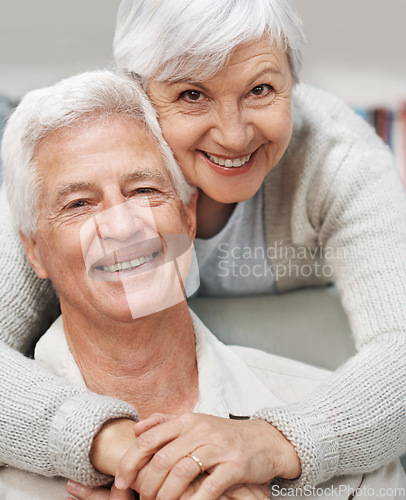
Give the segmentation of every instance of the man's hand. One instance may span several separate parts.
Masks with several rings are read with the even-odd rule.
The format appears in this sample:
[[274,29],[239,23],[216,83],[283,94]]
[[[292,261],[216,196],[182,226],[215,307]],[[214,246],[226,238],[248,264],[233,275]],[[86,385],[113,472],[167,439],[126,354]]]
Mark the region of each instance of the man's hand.
[[[110,489],[106,488],[93,488],[82,485],[73,481],[68,481],[66,488],[69,493],[73,495],[80,500],[135,500],[136,498],[134,491],[130,490],[121,491],[116,489],[114,486]],[[71,497],[70,497],[65,500],[77,500]]]

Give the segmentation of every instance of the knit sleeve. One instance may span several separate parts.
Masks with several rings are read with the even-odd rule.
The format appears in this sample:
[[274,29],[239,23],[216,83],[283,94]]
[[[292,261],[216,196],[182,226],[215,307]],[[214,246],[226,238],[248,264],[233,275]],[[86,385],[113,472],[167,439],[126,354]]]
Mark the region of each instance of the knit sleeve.
[[0,211],[2,223],[0,227],[0,343],[0,417],[1,427],[0,450],[0,463],[8,464],[21,469],[48,476],[59,475],[92,485],[104,484],[107,478],[92,467],[89,457],[93,437],[107,420],[118,418],[136,419],[136,412],[132,406],[123,402],[93,394],[86,390],[68,386],[60,379],[43,370],[36,362],[25,357],[14,349],[26,352],[30,350],[40,334],[44,332],[57,309],[56,296],[49,282],[37,279],[25,258],[22,246],[11,224],[11,216],[3,188],[0,192]]
[[131,405],[114,399],[94,394],[85,389],[66,385],[63,380],[48,373],[35,362],[14,351],[3,343],[0,347],[0,375],[2,382],[0,389],[1,422],[0,461],[11,466],[45,476],[64,476],[92,486],[106,484],[110,478],[96,471],[90,463],[89,456],[93,439],[104,423],[111,419],[122,418],[137,419],[136,412]]
[[288,484],[293,487],[320,483],[336,475],[370,472],[400,456],[406,449],[406,195],[393,165],[393,160],[386,147],[372,147],[361,155],[351,150],[328,187],[320,181],[321,187],[314,197],[319,212],[316,216],[309,208],[309,217],[319,239],[318,244],[331,251],[325,253],[326,263],[334,269],[334,279],[350,321],[358,353],[328,378],[315,392],[302,402],[281,408],[260,410],[254,417],[267,420],[282,432],[292,443],[296,449],[302,464],[302,476]]
[[12,218],[7,200],[4,184],[0,190],[0,215],[1,219],[0,232],[0,339],[15,349],[26,353],[30,351],[41,334],[46,330],[58,313],[58,301],[54,290],[49,280],[40,280],[35,274],[25,256],[24,250],[20,239],[12,224]]

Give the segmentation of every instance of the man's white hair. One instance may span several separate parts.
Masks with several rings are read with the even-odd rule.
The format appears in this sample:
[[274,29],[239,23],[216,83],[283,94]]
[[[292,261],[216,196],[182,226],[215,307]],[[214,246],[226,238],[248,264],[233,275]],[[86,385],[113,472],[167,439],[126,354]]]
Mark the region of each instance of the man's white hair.
[[256,41],[265,36],[280,49],[287,53],[293,79],[297,83],[302,61],[302,52],[305,40],[301,20],[289,0],[122,0],[119,8],[114,41],[114,52],[117,65],[122,72],[137,74],[145,88],[151,78],[159,80],[188,79],[196,79],[203,80],[211,77],[225,65],[236,46],[242,43]]
[[39,178],[36,168],[35,154],[40,142],[51,133],[61,129],[79,127],[96,119],[121,116],[135,120],[144,125],[146,129],[156,140],[178,195],[183,203],[187,203],[195,189],[187,183],[169,147],[163,138],[155,111],[139,84],[132,79],[106,70],[83,73],[63,80],[52,86],[32,91],[27,94],[9,119],[4,132],[1,150],[7,194],[17,228],[27,235],[35,233],[37,228],[39,192]]

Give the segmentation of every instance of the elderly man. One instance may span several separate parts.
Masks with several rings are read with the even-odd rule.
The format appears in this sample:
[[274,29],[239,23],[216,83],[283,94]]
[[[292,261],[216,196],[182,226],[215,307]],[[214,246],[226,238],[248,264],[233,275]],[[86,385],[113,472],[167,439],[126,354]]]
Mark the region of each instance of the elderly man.
[[[160,133],[154,113],[143,93],[133,81],[106,71],[80,75],[27,95],[10,120],[4,135],[3,156],[8,197],[28,260],[39,277],[51,280],[58,292],[62,314],[36,345],[35,357],[44,367],[76,386],[125,401],[135,408],[141,420],[157,412],[188,417],[193,423],[203,419],[210,426],[212,421],[235,437],[236,448],[243,452],[251,447],[252,436],[275,431],[267,422],[232,418],[250,416],[261,406],[276,406],[299,400],[312,390],[329,374],[325,371],[248,348],[223,346],[188,309],[184,292],[194,238],[196,193],[185,181]],[[9,500],[65,499],[65,480],[35,476],[9,467],[0,471],[0,493]],[[354,491],[359,497],[374,488],[405,488],[404,474],[397,461],[371,475],[345,477],[331,481],[305,496],[320,499],[319,493],[334,488],[341,498],[350,498]],[[197,435],[174,466],[188,472],[177,486],[179,497],[190,487],[203,485],[225,471],[200,449]],[[227,492],[223,498],[267,498],[261,485],[280,475],[278,465],[265,461],[258,446],[256,455],[249,464],[252,471],[245,482],[252,483]],[[150,465],[155,462],[153,458],[137,479],[136,486],[146,498],[155,497]],[[113,474],[121,455],[109,448],[110,465],[95,456],[94,465],[102,473]],[[137,448],[137,439],[130,438],[123,447],[131,451]],[[275,484],[271,487],[273,496],[287,494]],[[129,411],[129,418],[137,419],[136,411]],[[165,499],[165,483],[158,494]],[[176,475],[168,473],[172,484]],[[384,498],[396,498],[388,493]]]

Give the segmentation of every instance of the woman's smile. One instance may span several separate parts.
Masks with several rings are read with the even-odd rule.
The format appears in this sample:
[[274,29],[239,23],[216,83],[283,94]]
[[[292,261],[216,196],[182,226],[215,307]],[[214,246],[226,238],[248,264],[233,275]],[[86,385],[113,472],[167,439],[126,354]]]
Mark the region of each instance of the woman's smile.
[[215,164],[221,166],[228,168],[238,168],[244,165],[250,161],[252,153],[242,157],[234,159],[229,157],[220,156],[216,156],[206,152],[203,152],[210,161]]
[[217,156],[203,151],[201,152],[204,159],[210,166],[215,173],[224,176],[237,176],[245,174],[253,167],[256,155],[256,151],[247,155],[238,157],[221,155],[223,156]]

